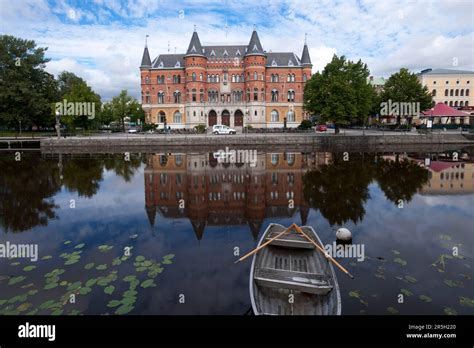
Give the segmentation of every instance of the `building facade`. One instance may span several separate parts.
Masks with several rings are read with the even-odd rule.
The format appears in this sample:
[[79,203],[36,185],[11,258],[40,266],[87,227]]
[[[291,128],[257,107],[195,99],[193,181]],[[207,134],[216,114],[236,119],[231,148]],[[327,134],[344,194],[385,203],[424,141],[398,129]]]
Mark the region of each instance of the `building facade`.
[[443,103],[449,106],[457,108],[462,108],[472,106],[474,105],[474,98],[472,89],[472,85],[474,82],[474,71],[447,69],[427,69],[420,72],[418,75],[419,80],[423,86],[427,86],[433,97],[434,103]]
[[145,47],[140,68],[141,80],[142,106],[145,112],[145,123],[156,124],[160,127],[183,128],[192,128],[201,124],[211,127],[216,124],[223,124],[238,129],[248,125],[257,128],[282,127],[297,127],[306,116],[303,109],[303,95],[305,82],[311,77],[312,66],[307,45],[305,41],[301,58],[291,52],[267,52],[263,50],[257,33],[254,29],[248,45],[202,46],[197,31],[193,33],[187,52],[183,54],[161,54],[151,61],[147,45]]

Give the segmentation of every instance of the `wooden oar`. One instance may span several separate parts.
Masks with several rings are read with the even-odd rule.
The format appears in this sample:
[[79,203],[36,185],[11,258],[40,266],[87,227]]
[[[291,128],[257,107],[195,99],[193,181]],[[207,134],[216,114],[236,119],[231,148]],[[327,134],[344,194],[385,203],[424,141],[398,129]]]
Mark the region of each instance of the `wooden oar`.
[[296,231],[302,235],[310,242],[321,252],[325,255],[327,259],[328,259],[336,265],[339,269],[345,273],[352,279],[354,279],[354,277],[341,265],[326,252],[322,247],[315,243],[315,241],[306,235],[302,229],[297,225],[295,225],[295,227]]
[[264,247],[283,235],[287,233],[293,228],[297,227],[297,225],[295,224],[293,224],[287,228],[280,233],[276,236],[272,238],[258,247],[252,251],[241,257],[241,258],[234,262],[235,263],[237,263],[256,253]]

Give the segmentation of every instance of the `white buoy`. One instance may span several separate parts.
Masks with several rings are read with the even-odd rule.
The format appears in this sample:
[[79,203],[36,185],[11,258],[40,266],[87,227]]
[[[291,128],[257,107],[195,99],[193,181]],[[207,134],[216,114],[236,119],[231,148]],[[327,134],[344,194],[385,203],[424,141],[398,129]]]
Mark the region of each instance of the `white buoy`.
[[351,241],[352,239],[352,234],[350,230],[346,228],[339,228],[336,233],[336,238],[341,241],[346,242]]

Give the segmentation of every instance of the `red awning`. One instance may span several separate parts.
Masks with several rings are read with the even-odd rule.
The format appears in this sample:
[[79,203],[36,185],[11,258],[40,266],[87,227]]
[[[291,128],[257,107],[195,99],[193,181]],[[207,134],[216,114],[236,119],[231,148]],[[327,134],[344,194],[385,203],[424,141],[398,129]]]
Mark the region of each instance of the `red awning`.
[[433,110],[429,109],[422,112],[423,116],[444,117],[453,117],[466,116],[470,116],[469,113],[464,112],[453,108],[443,103],[438,103],[434,106]]

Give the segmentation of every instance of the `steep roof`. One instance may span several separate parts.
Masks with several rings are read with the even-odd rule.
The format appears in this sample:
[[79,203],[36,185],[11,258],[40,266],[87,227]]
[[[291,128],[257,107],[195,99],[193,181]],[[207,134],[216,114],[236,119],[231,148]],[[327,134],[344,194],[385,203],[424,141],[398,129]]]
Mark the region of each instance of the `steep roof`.
[[445,116],[451,117],[460,116],[469,116],[469,114],[465,112],[455,109],[445,104],[440,102],[441,103],[437,103],[434,107],[433,110],[429,109],[422,112],[423,115],[428,116],[438,117]]
[[141,63],[141,67],[150,67],[151,65],[151,61],[149,53],[148,48],[149,47],[145,46],[143,54]]
[[194,31],[189,45],[187,50],[186,55],[203,55],[203,49],[200,40],[196,31]]
[[152,67],[155,68],[184,68],[185,64],[184,63],[184,54],[160,54],[153,62]]
[[303,52],[301,58],[301,64],[304,65],[312,65],[309,53],[309,50],[307,44],[305,43],[303,50]]
[[267,54],[267,61],[266,66],[269,67],[282,67],[301,66],[301,62],[297,56],[293,53],[289,52],[270,52],[268,53]]
[[232,58],[239,57],[239,58],[243,57],[246,53],[247,45],[210,45],[208,46],[203,46],[204,50],[204,55],[209,58]]
[[256,54],[261,55],[265,55],[265,53],[260,42],[258,35],[256,31],[257,30],[253,30],[250,41],[247,47],[247,50],[246,55],[252,55]]

